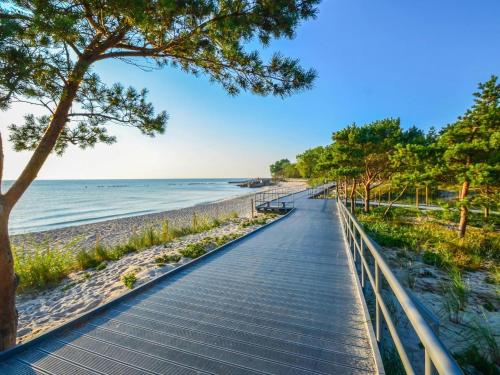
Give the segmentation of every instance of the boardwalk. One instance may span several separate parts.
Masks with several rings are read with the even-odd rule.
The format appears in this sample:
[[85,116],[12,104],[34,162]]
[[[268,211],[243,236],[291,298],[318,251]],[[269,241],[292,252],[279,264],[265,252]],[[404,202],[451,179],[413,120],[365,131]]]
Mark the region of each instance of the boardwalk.
[[221,251],[208,256],[137,294],[84,321],[12,355],[0,363],[0,374],[127,374],[190,374],[195,373],[240,374],[259,373],[282,374],[372,374],[377,372],[368,329],[353,275],[349,267],[338,219],[334,213],[332,201],[302,199],[296,200],[296,210],[284,219]]

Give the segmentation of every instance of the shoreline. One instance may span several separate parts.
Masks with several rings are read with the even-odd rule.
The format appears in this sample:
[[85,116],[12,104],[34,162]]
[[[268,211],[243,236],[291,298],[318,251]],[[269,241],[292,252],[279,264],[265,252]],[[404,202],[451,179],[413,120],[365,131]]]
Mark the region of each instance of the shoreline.
[[[28,246],[33,243],[54,242],[62,246],[77,239],[80,246],[84,248],[92,246],[99,239],[104,245],[117,245],[133,232],[142,228],[151,227],[159,228],[166,219],[174,227],[189,225],[194,214],[205,217],[213,217],[231,213],[231,209],[238,212],[238,216],[245,217],[250,216],[250,201],[253,194],[245,194],[240,196],[199,204],[176,209],[104,220],[96,222],[67,226],[44,231],[30,232],[22,234],[11,235],[11,243],[15,246]],[[244,213],[243,202],[248,202],[248,213]]]
[[[215,218],[232,215],[236,213],[238,217],[243,218],[251,217],[251,201],[256,193],[267,190],[269,188],[258,188],[252,193],[226,198],[176,209],[112,219],[96,222],[64,227],[43,231],[11,235],[11,243],[15,246],[29,248],[32,243],[52,242],[63,246],[77,239],[80,247],[85,248],[91,247],[97,240],[104,245],[115,245],[119,244],[129,237],[131,233],[147,227],[160,228],[167,219],[171,228],[179,228],[191,225],[194,216],[206,218]],[[292,181],[279,184],[271,188],[287,188],[296,189],[303,188],[308,184],[304,181]]]

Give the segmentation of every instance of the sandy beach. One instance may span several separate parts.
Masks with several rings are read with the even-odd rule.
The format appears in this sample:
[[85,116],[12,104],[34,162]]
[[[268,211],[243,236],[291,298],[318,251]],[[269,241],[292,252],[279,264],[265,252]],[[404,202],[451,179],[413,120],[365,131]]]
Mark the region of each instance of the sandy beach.
[[[66,244],[78,237],[80,245],[90,247],[94,244],[97,238],[108,246],[122,243],[136,230],[146,227],[160,227],[166,219],[174,227],[182,227],[190,224],[194,215],[210,218],[226,216],[237,214],[237,218],[230,219],[220,226],[205,232],[185,236],[171,241],[164,245],[155,246],[129,254],[116,261],[108,261],[105,269],[74,272],[56,286],[40,292],[18,294],[17,307],[19,315],[18,342],[23,342],[33,337],[59,325],[128,291],[121,280],[123,274],[133,272],[137,279],[136,286],[146,282],[190,260],[189,258],[182,257],[179,262],[159,266],[154,260],[161,255],[180,255],[179,251],[208,237],[215,238],[225,236],[241,236],[257,228],[263,224],[244,226],[252,214],[251,203],[254,193],[235,198],[161,213],[124,218],[30,234],[12,236],[12,240],[14,244],[48,241]],[[283,183],[279,186],[301,191],[307,185],[302,181],[294,181],[289,183]],[[265,222],[270,222],[275,219],[269,217]]]

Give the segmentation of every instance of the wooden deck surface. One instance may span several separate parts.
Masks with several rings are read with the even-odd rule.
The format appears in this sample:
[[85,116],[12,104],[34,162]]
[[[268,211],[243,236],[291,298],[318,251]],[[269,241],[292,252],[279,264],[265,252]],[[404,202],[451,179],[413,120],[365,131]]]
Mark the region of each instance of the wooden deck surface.
[[306,199],[303,193],[295,198],[295,210],[285,218],[240,241],[195,262],[190,266],[159,281],[149,288],[112,305],[98,314],[92,314],[78,324],[71,324],[64,330],[17,351],[0,361],[0,374],[70,374],[189,374],[200,373],[223,374],[372,374],[377,372],[369,331],[353,274],[349,266],[339,222],[331,201]]

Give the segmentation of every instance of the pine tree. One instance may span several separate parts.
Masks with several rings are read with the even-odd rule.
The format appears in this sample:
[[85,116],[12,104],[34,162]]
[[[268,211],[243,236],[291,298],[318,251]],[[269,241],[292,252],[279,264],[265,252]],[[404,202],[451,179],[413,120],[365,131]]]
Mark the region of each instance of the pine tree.
[[[163,132],[168,117],[165,111],[157,113],[147,99],[147,91],[124,87],[120,84],[107,86],[93,70],[94,66],[104,60],[120,60],[147,68],[177,67],[188,73],[206,75],[233,96],[243,89],[259,95],[273,94],[281,98],[311,87],[315,77],[315,71],[303,69],[297,60],[276,54],[265,62],[256,51],[248,51],[248,46],[259,42],[265,46],[274,38],[292,38],[298,25],[304,20],[315,17],[319,0],[228,1],[218,0],[155,1],[89,0],[3,0],[0,6],[0,109],[6,109],[11,102],[21,101],[37,105],[48,112],[42,116],[26,115],[24,123],[10,126],[11,139],[16,150],[32,150],[33,154],[21,174],[8,191],[0,195],[0,323],[0,351],[15,344],[17,320],[15,305],[15,276],[8,232],[8,221],[11,210],[35,178],[52,151],[62,154],[70,143],[86,149],[100,142],[112,143],[117,140],[107,132],[107,125],[113,123],[137,128],[141,133],[151,136]],[[0,178],[3,165],[3,155],[0,144]]]
[[492,76],[487,82],[479,84],[479,91],[474,94],[475,99],[472,107],[453,124],[446,127],[442,132],[437,143],[443,150],[443,159],[446,170],[453,175],[456,182],[461,185],[459,200],[460,212],[459,237],[465,237],[470,203],[469,194],[471,189],[483,187],[486,185],[499,187],[500,169],[500,86],[497,82],[497,76]]

